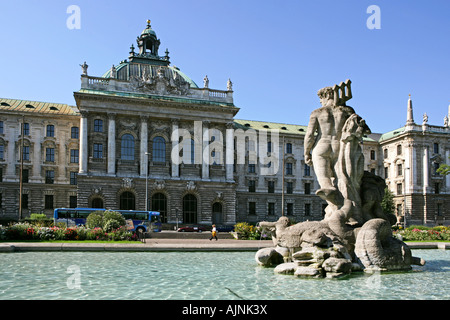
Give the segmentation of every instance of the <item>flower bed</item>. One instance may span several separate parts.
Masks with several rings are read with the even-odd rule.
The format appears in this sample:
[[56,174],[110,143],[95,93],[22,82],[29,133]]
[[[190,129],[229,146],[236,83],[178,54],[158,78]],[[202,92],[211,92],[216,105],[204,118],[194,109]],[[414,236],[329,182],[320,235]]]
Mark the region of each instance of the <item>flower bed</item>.
[[130,231],[124,226],[112,230],[108,232],[104,232],[101,228],[96,228],[90,229],[83,226],[73,227],[60,227],[56,226],[50,227],[42,227],[24,223],[20,223],[8,226],[0,226],[0,240],[4,241],[13,240],[33,240],[37,241],[62,240],[86,240],[119,241],[131,241],[138,240],[136,234]]
[[450,228],[442,226],[433,227],[433,228],[422,226],[411,226],[405,229],[400,227],[398,230],[394,230],[394,236],[401,237],[405,241],[450,241]]

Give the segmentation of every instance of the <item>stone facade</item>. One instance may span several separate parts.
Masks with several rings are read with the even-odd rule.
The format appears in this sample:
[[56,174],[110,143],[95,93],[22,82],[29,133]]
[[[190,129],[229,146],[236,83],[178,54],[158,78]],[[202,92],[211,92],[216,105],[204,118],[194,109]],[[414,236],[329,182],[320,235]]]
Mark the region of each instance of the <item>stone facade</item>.
[[[1,196],[0,211],[0,218],[18,218],[20,188],[19,184],[21,167],[23,165],[22,210],[24,218],[33,212],[43,212],[51,216],[54,207],[67,206],[76,203],[77,190],[76,177],[78,170],[78,157],[79,141],[78,136],[79,116],[75,108],[67,105],[8,99],[1,99],[0,114],[0,167],[1,173],[0,192]],[[23,148],[23,164],[21,160]]]
[[[412,102],[410,97],[408,101],[408,111],[407,122],[405,126],[382,135],[379,141],[380,148],[383,156],[384,177],[389,188],[395,195],[396,214],[404,221],[406,215],[406,224],[447,224],[450,217],[450,175],[443,176],[436,172],[441,164],[449,164],[450,159],[450,128],[447,120],[443,126],[428,125],[428,119],[425,114],[422,125],[414,124]],[[450,116],[450,111],[446,119]]]
[[[159,40],[149,24],[138,38],[139,53],[132,47],[128,58],[101,76],[90,76],[87,63],[82,64],[81,88],[74,93],[77,106],[7,99],[0,99],[0,140],[1,198],[0,219],[17,219],[19,208],[19,184],[22,118],[27,125],[24,142],[26,158],[24,162],[23,206],[22,218],[34,212],[43,212],[50,216],[56,207],[101,207],[115,209],[157,210],[162,212],[164,222],[233,224],[239,222],[275,221],[283,214],[297,222],[322,219],[326,202],[314,194],[320,188],[313,168],[306,165],[304,157],[304,140],[307,126],[234,119],[239,110],[233,103],[233,85],[229,79],[225,90],[211,89],[206,76],[202,88],[171,64],[167,50],[164,56],[158,56]],[[435,167],[450,160],[449,126],[416,125],[412,119],[412,103],[408,101],[408,119],[405,127],[383,134],[369,134],[363,138],[364,169],[386,178],[387,185],[394,193],[399,220],[406,214],[407,223],[448,224],[450,207],[450,176],[444,177],[435,174]],[[307,115],[303,115],[298,123],[307,123]]]

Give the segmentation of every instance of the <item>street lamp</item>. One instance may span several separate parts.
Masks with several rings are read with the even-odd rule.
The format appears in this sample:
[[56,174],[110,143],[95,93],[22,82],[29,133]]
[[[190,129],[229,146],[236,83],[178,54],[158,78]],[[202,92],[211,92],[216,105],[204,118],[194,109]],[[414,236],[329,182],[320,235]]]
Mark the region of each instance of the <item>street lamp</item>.
[[145,194],[146,192],[145,201],[145,211],[148,211],[148,178],[149,174],[148,170],[149,166],[149,161],[148,157],[149,153],[147,152],[145,152],[146,158],[146,168],[145,172],[146,174],[146,183]]

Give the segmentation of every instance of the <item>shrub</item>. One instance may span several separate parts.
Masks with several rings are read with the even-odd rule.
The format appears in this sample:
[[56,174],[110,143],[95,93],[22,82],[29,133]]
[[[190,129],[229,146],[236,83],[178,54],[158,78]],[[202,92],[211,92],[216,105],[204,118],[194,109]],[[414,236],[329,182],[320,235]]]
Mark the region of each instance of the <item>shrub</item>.
[[90,213],[86,220],[86,227],[90,229],[101,228],[103,227],[103,211],[97,211]]
[[53,221],[52,219],[48,219],[46,215],[44,214],[32,213],[28,219],[25,219],[25,221],[30,223],[33,225],[41,227],[48,227],[53,225]]
[[266,234],[261,234],[261,229],[249,224],[246,222],[239,222],[241,223],[237,223],[234,227],[234,231],[238,234],[238,238],[240,239],[247,240],[261,240],[270,239],[270,237]]
[[117,229],[122,226],[125,226],[126,222],[125,217],[124,219],[123,215],[118,212],[107,210],[103,215],[103,223],[102,227],[103,231],[107,232],[111,232],[113,230]]

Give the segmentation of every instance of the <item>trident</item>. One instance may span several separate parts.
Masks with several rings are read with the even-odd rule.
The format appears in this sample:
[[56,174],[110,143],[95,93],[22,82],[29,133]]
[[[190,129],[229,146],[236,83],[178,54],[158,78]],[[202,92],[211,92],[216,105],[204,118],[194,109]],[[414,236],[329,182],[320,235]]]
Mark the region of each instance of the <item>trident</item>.
[[335,85],[333,86],[334,96],[334,101],[335,105],[346,105],[345,103],[352,98],[351,85],[351,80],[347,79],[345,82],[341,82],[339,85]]

